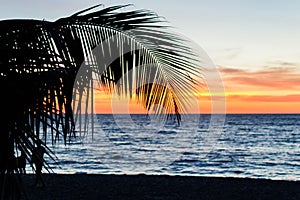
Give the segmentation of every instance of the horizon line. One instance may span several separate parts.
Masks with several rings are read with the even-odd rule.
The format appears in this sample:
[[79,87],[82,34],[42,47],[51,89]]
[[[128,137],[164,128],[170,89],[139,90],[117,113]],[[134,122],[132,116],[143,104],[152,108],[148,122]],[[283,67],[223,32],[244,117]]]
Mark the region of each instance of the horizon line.
[[[286,114],[286,115],[290,114],[291,115],[296,114],[300,114],[299,112],[295,113],[297,112],[293,113],[183,113],[180,115],[192,114],[190,115],[195,114],[200,114],[198,115],[205,114],[220,114],[224,115],[229,114],[244,114],[246,115],[257,114],[255,115],[260,114],[268,114],[281,115],[279,114],[283,115]],[[150,114],[154,114],[152,113],[93,113],[96,114],[118,114],[123,115],[128,114],[132,115],[130,114],[145,114],[143,115]],[[168,113],[171,114],[175,115],[175,113]]]

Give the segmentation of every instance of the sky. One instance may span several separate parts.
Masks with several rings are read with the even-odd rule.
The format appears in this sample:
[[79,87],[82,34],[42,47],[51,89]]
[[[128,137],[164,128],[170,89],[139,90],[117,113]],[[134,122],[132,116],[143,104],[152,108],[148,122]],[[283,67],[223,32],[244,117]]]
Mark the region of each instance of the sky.
[[[254,0],[250,1],[232,0],[188,0],[184,1],[158,0],[147,1],[143,0],[126,1],[122,0],[104,0],[100,1],[92,0],[46,0],[42,1],[32,0],[1,0],[0,19],[19,18],[29,18],[51,20],[70,15],[78,11],[96,4],[103,4],[107,6],[119,4],[132,4],[138,9],[149,9],[166,18],[176,30],[198,44],[208,55],[215,64],[220,72],[226,93],[226,113],[300,113],[300,16],[300,1],[294,0]],[[210,112],[205,107],[202,112]],[[207,101],[202,103],[206,105]]]

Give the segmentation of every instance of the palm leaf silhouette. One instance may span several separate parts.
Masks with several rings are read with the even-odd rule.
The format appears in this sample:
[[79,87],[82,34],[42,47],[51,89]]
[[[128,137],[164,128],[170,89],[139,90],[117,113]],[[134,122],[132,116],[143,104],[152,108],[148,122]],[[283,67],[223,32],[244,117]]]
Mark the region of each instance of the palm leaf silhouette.
[[[65,143],[76,134],[76,123],[85,129],[90,121],[86,118],[93,106],[88,102],[92,102],[93,96],[94,80],[108,92],[115,92],[121,97],[131,98],[136,95],[138,100],[149,110],[155,104],[163,106],[167,113],[175,113],[180,122],[180,113],[184,112],[189,103],[189,94],[196,90],[199,84],[199,61],[197,56],[182,37],[170,31],[169,27],[163,18],[148,10],[123,10],[130,5],[123,5],[101,8],[97,5],[56,21],[24,20],[20,19],[0,21],[0,80],[2,96],[1,101],[5,118],[0,123],[0,146],[1,188],[5,188],[2,197],[6,197],[8,184],[3,177],[16,172],[9,167],[17,144],[24,149],[29,159],[37,140],[43,140],[45,147],[48,139],[54,143],[62,138]],[[51,149],[47,148],[49,156],[55,159],[55,155],[51,153]],[[46,169],[51,170],[50,164],[46,162]],[[161,109],[157,109],[156,114],[161,113]],[[80,105],[83,100],[85,105]],[[82,116],[86,117],[82,120]]]

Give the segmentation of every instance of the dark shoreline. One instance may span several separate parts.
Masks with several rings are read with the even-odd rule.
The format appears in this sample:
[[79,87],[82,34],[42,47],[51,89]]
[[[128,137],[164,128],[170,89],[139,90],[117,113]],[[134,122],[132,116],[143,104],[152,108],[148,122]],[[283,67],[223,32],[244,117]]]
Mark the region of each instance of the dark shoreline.
[[[37,188],[33,186],[35,176],[31,175],[23,175],[24,189],[29,200],[62,200],[89,199],[87,200],[100,199],[162,199],[202,199],[206,200],[211,199],[275,199],[288,200],[292,199],[296,200],[300,200],[300,181],[283,181],[259,179],[239,178],[226,178],[204,177],[182,176],[152,175],[110,175],[88,174],[44,174],[43,176],[46,184],[46,188]],[[25,199],[22,193],[22,199]]]

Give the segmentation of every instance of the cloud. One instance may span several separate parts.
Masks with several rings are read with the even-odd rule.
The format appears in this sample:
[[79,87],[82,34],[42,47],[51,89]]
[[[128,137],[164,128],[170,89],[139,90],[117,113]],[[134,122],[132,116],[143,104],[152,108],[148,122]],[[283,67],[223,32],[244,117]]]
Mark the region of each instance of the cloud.
[[300,89],[300,72],[294,64],[292,67],[290,62],[289,66],[282,67],[287,64],[281,63],[281,66],[277,67],[264,67],[260,70],[254,71],[243,69],[238,69],[236,68],[219,66],[219,69],[222,75],[225,85],[230,86],[245,86],[245,90],[249,86],[253,87],[266,88],[277,90],[283,90]]
[[232,59],[237,57],[241,54],[242,50],[242,48],[227,48],[225,49],[224,50],[224,54],[227,59]]
[[219,65],[219,69],[221,73],[226,73],[224,74],[231,73],[240,73],[245,72],[245,70],[234,68],[226,67],[228,68],[220,66]]
[[231,95],[226,98],[231,99],[233,99],[242,101],[253,102],[282,102],[289,103],[287,102],[293,103],[291,102],[296,102],[300,103],[300,94],[295,94],[291,95],[276,96],[270,95],[257,95],[253,96],[237,95]]
[[299,66],[299,63],[293,62],[289,62],[280,60],[276,60],[276,61],[269,62],[269,64],[281,66],[290,67],[290,66],[295,67]]

